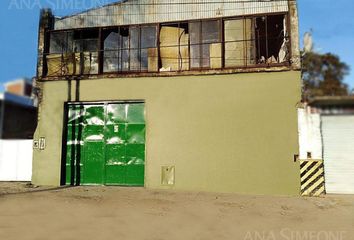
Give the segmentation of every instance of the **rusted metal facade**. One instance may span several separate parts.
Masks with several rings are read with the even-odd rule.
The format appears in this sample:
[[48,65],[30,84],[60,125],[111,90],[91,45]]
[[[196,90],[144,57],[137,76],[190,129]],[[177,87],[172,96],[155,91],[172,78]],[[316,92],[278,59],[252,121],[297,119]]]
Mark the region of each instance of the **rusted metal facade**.
[[283,0],[256,1],[252,0],[221,0],[217,1],[213,0],[129,0],[98,8],[75,15],[56,19],[54,25],[54,30],[61,30],[79,28],[97,27],[140,24],[168,22],[199,19],[203,19],[252,15],[285,12],[289,11],[289,0]]

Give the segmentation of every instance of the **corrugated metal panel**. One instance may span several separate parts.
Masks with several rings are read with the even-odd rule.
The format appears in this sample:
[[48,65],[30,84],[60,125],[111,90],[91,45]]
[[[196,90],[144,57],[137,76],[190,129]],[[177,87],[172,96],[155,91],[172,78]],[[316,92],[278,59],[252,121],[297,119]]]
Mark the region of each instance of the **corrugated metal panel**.
[[322,116],[322,128],[324,152],[324,161],[325,173],[326,191],[327,193],[342,194],[354,194],[354,121],[354,116],[335,116]]
[[32,151],[33,140],[0,140],[0,181],[31,181],[32,171],[32,155],[33,149]]
[[55,29],[59,30],[75,28],[98,27],[106,26],[123,25],[140,24],[164,22],[187,20],[212,18],[232,16],[238,16],[269,13],[284,12],[288,11],[288,0],[263,1],[237,0],[177,0],[130,0],[124,2],[93,9],[83,13],[67,17],[60,19],[56,19],[55,24]]

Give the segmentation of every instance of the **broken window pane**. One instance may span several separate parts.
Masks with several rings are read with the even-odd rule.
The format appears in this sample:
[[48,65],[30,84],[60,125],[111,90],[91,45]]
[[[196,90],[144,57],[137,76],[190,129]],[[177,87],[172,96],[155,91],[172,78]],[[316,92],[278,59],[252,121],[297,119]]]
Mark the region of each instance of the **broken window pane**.
[[116,50],[105,50],[104,55],[103,71],[107,73],[112,72],[118,72],[119,70],[119,65],[118,67],[119,59],[119,52]]
[[189,70],[190,59],[189,52],[189,27],[187,23],[180,23],[179,26],[180,30],[179,39],[179,51],[178,55],[179,65],[179,70]]
[[255,29],[256,33],[256,40],[257,52],[256,50],[257,58],[257,63],[262,64],[268,64],[281,63],[287,61],[288,54],[286,34],[285,23],[285,19],[284,15],[276,15],[270,16],[260,17],[256,18],[256,25]]
[[74,36],[74,41],[75,63],[74,70],[75,74],[97,74],[98,72],[98,31],[97,29],[89,30],[79,30],[75,31]]
[[[80,74],[97,74],[98,72],[98,52],[85,52],[80,55],[80,58],[83,58],[82,62],[78,59],[77,64],[78,65],[80,66]],[[83,62],[83,64],[81,63]]]
[[74,74],[74,64],[75,60],[73,55],[71,54],[73,47],[73,32],[69,31],[61,31],[59,32],[54,32],[50,33],[49,49],[49,53],[46,57],[46,75],[49,76],[70,75]]
[[[223,62],[225,67],[245,67],[257,64],[264,64],[283,63],[289,61],[289,43],[284,15],[273,15],[261,17],[249,17],[241,19],[224,19],[223,29],[225,42],[221,42],[222,37],[221,30],[221,20],[212,20],[170,23],[161,25],[159,37],[157,34],[157,25],[106,28],[102,29],[102,39],[99,39],[99,28],[79,30],[55,32],[50,33],[49,52],[46,56],[48,75],[64,75],[97,74],[99,69],[99,51],[103,50],[102,57],[103,71],[109,73],[115,72],[144,71],[150,72],[167,71],[182,71],[192,69],[219,69],[223,67]],[[101,42],[104,49],[99,49]],[[158,50],[158,41],[161,45]]]
[[104,32],[104,35],[106,35],[104,42],[104,49],[107,50],[118,50],[119,48],[120,36],[118,32],[118,29],[113,29],[115,30],[109,30],[106,32]]
[[104,50],[103,71],[105,72],[118,72],[119,70],[118,63],[119,65],[119,50],[120,36],[118,32],[118,28],[113,30],[108,30],[103,33],[105,37],[104,42]]
[[73,38],[73,32],[52,32],[50,35],[50,47],[49,52],[54,54],[57,53],[63,53],[72,52]]
[[266,17],[258,17],[260,18],[256,18],[256,24],[255,28],[256,34],[257,52],[256,50],[257,56],[257,63],[260,64],[265,64],[268,57],[267,41],[266,22]]
[[281,51],[283,50],[282,47],[285,43],[286,41],[285,36],[285,23],[284,25],[285,20],[284,15],[276,15],[274,16],[268,16],[267,19],[267,27],[268,51],[268,56],[276,59],[276,62],[280,63],[284,61],[284,60],[281,55],[282,55]]
[[98,30],[85,30],[81,31],[75,31],[74,38],[74,52],[88,52],[97,51],[98,49]]
[[98,51],[98,39],[88,39],[84,40],[84,42],[83,51],[88,52]]
[[66,43],[66,33],[60,32],[54,32],[50,34],[50,53],[61,53],[64,51]]
[[127,27],[124,27],[120,28],[121,41],[120,50],[121,60],[120,67],[120,71],[127,72],[125,71],[129,71],[129,28]]

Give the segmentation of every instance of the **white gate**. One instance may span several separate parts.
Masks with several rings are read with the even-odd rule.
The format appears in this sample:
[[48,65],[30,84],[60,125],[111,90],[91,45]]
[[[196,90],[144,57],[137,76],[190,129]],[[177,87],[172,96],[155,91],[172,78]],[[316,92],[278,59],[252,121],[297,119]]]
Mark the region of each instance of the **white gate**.
[[334,116],[322,116],[322,125],[323,147],[324,159],[325,179],[326,193],[343,194],[354,194],[354,116],[350,115],[346,116],[342,115],[338,115]]
[[32,148],[33,140],[0,140],[0,181],[31,181],[32,171],[32,155],[33,151]]

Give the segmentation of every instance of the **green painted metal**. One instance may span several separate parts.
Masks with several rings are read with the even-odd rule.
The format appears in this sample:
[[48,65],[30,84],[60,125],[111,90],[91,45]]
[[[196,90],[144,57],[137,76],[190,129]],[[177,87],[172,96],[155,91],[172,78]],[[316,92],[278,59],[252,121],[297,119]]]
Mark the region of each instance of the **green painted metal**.
[[[144,186],[145,160],[145,107],[143,103],[106,103],[108,104],[84,105],[69,105],[67,131],[68,135],[67,144],[66,167],[66,184],[72,183],[86,185],[119,185]],[[77,164],[80,164],[80,177],[77,173]]]
[[[83,111],[82,132],[81,143],[83,144],[82,149],[80,156],[80,161],[81,173],[80,184],[86,185],[95,184],[104,184],[104,178],[105,144],[104,136],[105,124],[105,112],[104,105],[92,105],[88,106],[84,106]],[[80,134],[80,128],[79,131]]]

